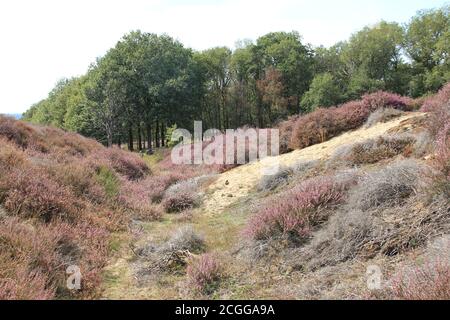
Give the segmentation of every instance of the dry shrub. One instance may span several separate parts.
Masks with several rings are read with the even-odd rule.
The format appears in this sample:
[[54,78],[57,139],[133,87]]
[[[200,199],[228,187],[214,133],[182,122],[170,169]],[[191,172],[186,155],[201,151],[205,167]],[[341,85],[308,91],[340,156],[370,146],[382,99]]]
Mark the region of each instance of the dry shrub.
[[287,236],[291,239],[296,241],[301,241],[309,237],[313,228],[327,220],[330,213],[330,208],[343,201],[346,190],[351,183],[352,178],[344,177],[346,178],[338,179],[331,177],[320,177],[307,180],[287,192],[273,198],[263,205],[258,213],[251,217],[245,230],[245,234],[250,238],[254,240],[265,240],[280,236]]
[[258,185],[258,191],[272,191],[276,189],[287,182],[294,172],[291,168],[285,167],[280,167],[276,173],[272,175],[263,175]]
[[198,198],[196,194],[192,192],[179,192],[175,194],[165,197],[162,202],[162,205],[167,213],[178,213],[187,210],[191,209],[198,205]]
[[325,109],[322,108],[306,115],[298,118],[294,126],[293,133],[290,142],[290,148],[295,149],[299,149],[307,147],[314,144],[321,143],[349,130],[355,129],[363,125],[371,113],[381,108],[389,107],[401,110],[412,110],[413,100],[398,95],[379,91],[375,93],[363,96],[362,100],[349,102],[342,105],[342,106]]
[[204,238],[196,233],[194,229],[190,226],[186,226],[179,229],[175,232],[166,244],[162,251],[166,251],[187,250],[193,253],[200,253],[204,251],[205,247],[205,242]]
[[142,277],[153,273],[178,273],[183,272],[192,254],[199,254],[205,251],[206,245],[203,236],[197,234],[191,226],[187,226],[176,230],[168,240],[159,246],[157,246],[151,243],[139,248],[135,251],[136,255],[145,261],[145,266],[138,271],[138,275]]
[[293,116],[288,119],[278,124],[277,128],[279,129],[280,154],[283,154],[292,151],[290,147],[290,141],[291,139],[294,126],[299,117],[300,116]]
[[215,255],[207,253],[196,257],[192,257],[189,262],[187,269],[188,284],[192,289],[193,293],[209,294],[213,293],[218,287],[223,276],[223,271],[218,259]]
[[450,220],[448,216],[449,207],[443,199],[430,204],[423,204],[415,192],[419,186],[419,178],[424,169],[417,163],[410,160],[404,160],[364,176],[361,182],[351,190],[347,203],[332,217],[324,228],[315,233],[310,244],[300,250],[300,256],[299,260],[303,266],[313,269],[328,265],[334,265],[361,255],[369,259],[379,253],[387,255],[394,255],[418,246],[427,241],[431,236],[448,229]]
[[343,161],[347,163],[355,165],[370,164],[376,163],[382,160],[392,158],[400,154],[407,156],[413,152],[413,147],[416,142],[414,136],[402,134],[404,135],[388,136],[382,136],[375,139],[370,139],[363,142],[352,145],[345,145],[338,149],[333,155],[330,161],[331,163],[336,162]]
[[371,113],[365,124],[365,127],[371,127],[378,123],[385,122],[387,122],[393,119],[402,115],[404,113],[400,110],[398,110],[391,108],[381,108]]
[[26,162],[26,157],[25,153],[17,148],[12,144],[8,141],[7,141],[0,137],[0,171],[1,169],[0,175],[9,170],[15,167],[19,167],[23,166]]
[[434,176],[434,180],[435,192],[442,193],[448,197],[450,197],[450,123],[446,123],[448,124],[438,133],[436,143],[436,151],[435,158],[433,162],[434,166],[440,173]]
[[422,169],[420,164],[413,160],[400,160],[386,167],[372,173],[368,174],[359,182],[357,187],[353,188],[350,192],[348,203],[349,208],[363,210],[368,210],[373,208],[390,207],[402,204],[403,200],[417,193],[419,179]]
[[394,299],[407,300],[450,300],[450,264],[447,262],[434,261],[426,264],[422,266],[407,270],[399,274],[391,280],[391,294]]

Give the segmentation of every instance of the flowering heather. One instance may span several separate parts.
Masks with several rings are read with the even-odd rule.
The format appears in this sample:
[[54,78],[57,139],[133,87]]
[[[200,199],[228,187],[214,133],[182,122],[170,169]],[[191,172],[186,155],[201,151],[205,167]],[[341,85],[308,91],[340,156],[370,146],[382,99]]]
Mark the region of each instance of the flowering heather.
[[390,292],[393,298],[403,300],[450,300],[450,266],[448,263],[437,261],[427,263],[423,266],[408,270],[398,274],[391,280]]
[[[142,190],[148,185],[139,185],[137,180],[148,176],[149,171],[145,163],[137,156],[118,149],[108,149],[96,142],[55,128],[42,127],[0,116],[0,208],[2,212],[2,221],[0,228],[0,298],[11,299],[92,298],[98,297],[102,278],[102,270],[107,261],[109,253],[108,245],[111,232],[125,230],[132,215],[144,215],[148,219],[154,219],[160,216],[161,209],[151,203],[151,192],[143,195]],[[67,290],[65,284],[66,275],[65,268],[73,264],[79,266],[82,273],[82,290],[75,293]],[[120,197],[129,192],[126,202]]]
[[0,200],[4,205],[5,209],[11,212],[27,216],[39,217],[47,221],[57,218],[72,219],[77,213],[77,202],[74,196],[67,187],[61,185],[49,177],[43,170],[33,169],[26,169],[24,170],[12,169],[4,176],[0,182]]
[[217,287],[222,276],[222,269],[220,264],[217,258],[212,254],[206,253],[208,254],[203,254],[197,257],[192,258],[187,268],[188,285],[190,285],[193,289],[193,291],[208,294],[212,293]]
[[105,153],[105,157],[110,161],[113,168],[119,173],[131,180],[138,180],[144,177],[148,172],[149,174],[149,169],[143,160],[136,155],[131,153],[127,153],[117,148],[108,148],[103,150]]
[[441,174],[435,177],[435,182],[438,187],[448,196],[450,195],[450,123],[447,124],[438,134],[436,142],[436,152],[434,161],[434,165],[436,169],[438,169]]
[[[152,198],[155,198],[153,184],[157,177],[151,176],[145,180],[137,182],[124,179],[121,183],[120,193],[118,199],[119,203],[127,209],[136,217],[147,220],[153,220],[161,218],[163,212],[160,207],[152,202]],[[163,190],[161,194],[165,191]]]
[[450,83],[448,83],[435,95],[429,96],[431,97],[426,98],[420,110],[423,112],[432,112],[446,104],[450,103]]
[[321,143],[334,137],[346,131],[358,128],[365,123],[372,112],[378,109],[389,107],[396,109],[407,111],[412,109],[413,100],[394,94],[381,91],[363,96],[361,100],[346,103],[338,107],[324,108],[320,108],[313,112],[300,117],[294,122],[289,147],[292,149],[299,149],[307,147],[314,144]]
[[344,181],[340,182],[330,177],[321,177],[307,180],[288,192],[282,194],[269,202],[255,215],[251,218],[245,231],[248,236],[255,240],[262,240],[282,235],[289,235],[299,239],[307,238],[310,234],[312,228],[326,220],[329,213],[326,212],[326,208],[339,203],[344,199],[345,192],[351,181]]

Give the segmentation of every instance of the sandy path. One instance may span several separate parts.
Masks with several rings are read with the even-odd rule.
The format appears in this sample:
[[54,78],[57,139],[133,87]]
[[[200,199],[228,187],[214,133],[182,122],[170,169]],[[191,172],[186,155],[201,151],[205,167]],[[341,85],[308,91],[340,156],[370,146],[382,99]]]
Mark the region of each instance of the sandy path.
[[233,169],[220,175],[217,181],[209,187],[209,191],[208,196],[203,205],[204,212],[210,214],[214,214],[222,212],[225,208],[236,202],[240,199],[247,196],[260,180],[264,169],[273,166],[274,161],[278,160],[281,165],[290,166],[300,161],[308,161],[328,158],[337,148],[343,145],[364,141],[370,138],[375,138],[384,134],[391,129],[397,127],[407,120],[416,117],[423,116],[423,113],[408,113],[408,114],[388,122],[377,124],[369,128],[363,128],[345,133],[328,141],[286,154],[275,157],[271,157]]

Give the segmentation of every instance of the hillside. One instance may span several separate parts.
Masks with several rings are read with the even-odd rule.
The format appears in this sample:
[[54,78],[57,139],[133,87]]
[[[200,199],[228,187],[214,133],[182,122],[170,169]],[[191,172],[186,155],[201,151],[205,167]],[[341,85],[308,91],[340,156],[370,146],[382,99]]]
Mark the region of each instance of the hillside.
[[[449,158],[449,85],[436,95],[419,102],[384,93],[376,93],[337,108],[323,109],[289,121],[290,131],[281,123],[282,133],[294,151],[238,167],[176,165],[171,162],[169,149],[159,149],[153,156],[139,155],[116,148],[107,148],[92,140],[55,128],[39,126],[0,116],[0,299],[102,298],[113,299],[176,299],[184,298],[229,299],[392,299],[449,299],[450,263],[447,259],[450,247]],[[65,284],[73,266],[80,269],[81,290],[70,290]],[[276,175],[261,176],[261,168],[271,164],[277,159],[281,165]]]
[[[200,188],[198,206],[178,214],[170,214],[155,222],[135,222],[131,236],[126,236],[117,256],[106,269],[107,280],[104,297],[115,299],[179,299],[202,298],[225,299],[448,299],[450,262],[447,258],[449,253],[450,209],[448,194],[448,127],[443,119],[437,120],[436,115],[449,117],[448,96],[443,92],[425,103],[430,113],[413,112],[399,113],[392,119],[392,110],[375,112],[365,126],[344,133],[325,142],[278,156],[282,168],[275,176],[261,177],[261,168],[274,162],[271,158],[232,169],[217,176],[214,181]],[[192,181],[178,184],[178,191],[192,189]],[[433,140],[433,129],[441,130],[439,143]],[[380,285],[373,288],[368,285],[379,276]]]

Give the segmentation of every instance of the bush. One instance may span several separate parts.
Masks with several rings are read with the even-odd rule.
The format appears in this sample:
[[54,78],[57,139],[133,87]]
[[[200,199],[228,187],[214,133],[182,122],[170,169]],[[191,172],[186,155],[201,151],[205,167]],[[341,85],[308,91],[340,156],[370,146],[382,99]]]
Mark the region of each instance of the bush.
[[197,204],[198,200],[195,194],[191,192],[180,192],[173,195],[170,195],[164,198],[162,204],[167,213],[177,213],[194,208]]
[[450,300],[450,266],[447,262],[433,261],[422,266],[407,270],[397,275],[391,280],[390,293],[394,299],[407,300]]
[[440,226],[446,224],[445,210],[441,203],[424,208],[418,206],[417,198],[413,197],[415,190],[419,188],[418,179],[424,170],[419,164],[411,160],[404,160],[368,174],[362,178],[357,185],[350,189],[348,200],[329,220],[326,226],[314,234],[310,243],[305,247],[300,249],[300,256],[295,259],[304,267],[315,269],[320,267],[334,265],[359,256],[372,259],[378,252],[388,255],[394,255],[421,244],[434,233],[441,233]]
[[119,173],[131,180],[138,180],[142,178],[149,173],[149,169],[145,162],[136,155],[128,152],[125,152],[117,148],[109,148],[105,150],[105,155],[111,162],[112,167]]
[[0,143],[1,147],[0,152],[0,171],[1,169],[0,175],[10,170],[15,167],[20,167],[26,163],[26,156],[23,151],[18,149],[9,142],[4,140],[5,139],[0,139]]
[[436,144],[436,153],[434,161],[434,167],[439,170],[439,174],[434,177],[434,183],[438,190],[444,193],[445,195],[450,196],[450,122],[438,133]]
[[186,226],[179,229],[175,232],[166,244],[162,249],[162,251],[170,251],[187,250],[193,253],[200,253],[204,251],[206,245],[204,238],[196,233],[194,229],[190,226]]
[[11,170],[0,182],[0,202],[4,203],[4,207],[9,211],[21,215],[41,218],[45,221],[49,221],[56,218],[73,219],[76,215],[78,202],[74,196],[67,187],[61,185],[49,177],[43,170],[28,168],[24,170],[16,169]]
[[95,179],[102,187],[105,193],[108,197],[110,200],[116,199],[119,193],[119,187],[120,187],[118,178],[112,170],[105,166],[100,166],[95,175]]
[[120,205],[129,210],[132,217],[144,220],[156,220],[161,218],[163,214],[163,210],[160,205],[152,203],[152,191],[150,183],[155,177],[151,176],[138,182],[124,179],[121,181],[118,201]]
[[330,177],[320,177],[305,181],[291,190],[269,201],[265,205],[256,215],[252,216],[245,230],[245,234],[252,239],[257,240],[264,240],[279,236],[289,236],[292,240],[299,241],[309,237],[312,228],[326,221],[330,212],[326,209],[341,202],[344,198],[345,191],[349,184],[351,179],[342,179],[345,181],[337,181]]
[[385,122],[389,121],[394,118],[401,116],[403,113],[402,111],[391,108],[381,108],[371,113],[365,124],[366,127],[371,127],[376,124],[381,122]]
[[377,163],[382,160],[391,158],[400,154],[407,156],[412,153],[415,140],[413,136],[409,135],[399,135],[395,136],[382,136],[376,139],[370,139],[363,142],[348,146],[347,145],[340,148],[332,155],[331,162],[339,161],[339,160],[357,165]]
[[195,290],[193,291],[205,294],[210,294],[216,290],[223,276],[222,268],[218,260],[214,255],[210,254],[204,254],[197,257],[193,257],[189,263],[187,269],[188,284]]
[[300,116],[293,116],[288,119],[284,121],[281,122],[278,126],[279,132],[280,154],[283,154],[292,151],[290,147],[290,141],[292,137],[292,134],[294,126],[299,117]]
[[348,205],[351,209],[366,211],[370,209],[382,207],[390,207],[402,204],[404,200],[417,193],[419,177],[423,169],[415,160],[402,160],[394,163],[380,170],[371,173],[367,175],[358,183],[357,187],[353,188],[349,194]]
[[358,101],[348,102],[337,108],[319,109],[304,116],[298,118],[294,125],[290,145],[290,149],[299,149],[307,147],[314,144],[321,143],[334,137],[343,132],[357,128],[364,124],[372,112],[381,108],[391,107],[400,110],[411,110],[413,103],[411,99],[402,97],[394,94],[383,92],[377,92],[362,97],[362,100]]
[[448,83],[435,95],[426,98],[420,110],[423,112],[435,112],[435,111],[443,106],[448,104],[450,100],[450,83]]
[[427,99],[424,104],[421,110],[428,113],[427,128],[433,137],[436,137],[441,130],[450,122],[450,82],[440,91],[435,95]]
[[276,174],[270,175],[263,175],[259,183],[258,188],[259,191],[272,191],[288,181],[289,177],[293,174],[293,170],[290,168],[284,167],[280,167]]

